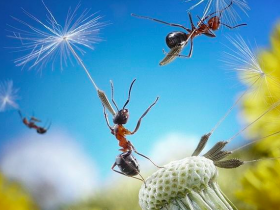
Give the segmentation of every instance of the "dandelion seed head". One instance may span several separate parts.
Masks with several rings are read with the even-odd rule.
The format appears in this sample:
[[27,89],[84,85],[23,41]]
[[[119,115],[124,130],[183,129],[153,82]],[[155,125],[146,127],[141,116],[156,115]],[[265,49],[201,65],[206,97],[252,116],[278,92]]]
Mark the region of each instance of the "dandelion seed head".
[[10,81],[5,81],[0,83],[0,112],[4,112],[5,111],[9,108],[18,108],[18,104],[16,102],[19,98],[17,94],[18,90],[13,88],[13,81],[9,80]]
[[228,37],[227,37],[231,44],[232,44],[233,48],[229,48],[230,51],[225,53],[225,59],[223,62],[231,69],[239,73],[240,79],[245,82],[244,83],[261,88],[263,88],[265,84],[266,86],[267,79],[272,79],[272,76],[266,73],[263,69],[258,60],[256,56],[252,51],[251,49],[240,35],[236,36],[236,38]]
[[77,59],[77,55],[73,55],[73,51],[78,53],[85,54],[84,48],[94,49],[94,45],[102,40],[99,36],[100,29],[107,24],[99,21],[102,16],[90,13],[90,9],[86,9],[78,15],[80,4],[73,10],[70,8],[66,17],[64,25],[59,24],[55,17],[45,4],[42,0],[42,2],[47,12],[47,16],[46,20],[41,20],[23,9],[24,14],[29,17],[30,23],[14,17],[13,18],[16,22],[20,23],[20,27],[10,26],[11,29],[9,37],[20,41],[21,46],[12,48],[17,52],[25,53],[26,54],[14,60],[16,66],[24,67],[28,64],[30,64],[29,69],[36,67],[41,69],[51,62],[53,69],[55,60],[59,60],[61,69],[66,66],[69,59],[72,63],[71,55]]

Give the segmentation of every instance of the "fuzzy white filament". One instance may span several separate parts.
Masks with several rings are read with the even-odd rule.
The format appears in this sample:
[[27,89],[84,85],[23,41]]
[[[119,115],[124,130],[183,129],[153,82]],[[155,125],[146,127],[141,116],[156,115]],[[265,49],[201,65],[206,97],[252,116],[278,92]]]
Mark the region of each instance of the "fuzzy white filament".
[[78,55],[77,52],[84,54],[85,52],[82,48],[94,49],[92,45],[102,40],[98,36],[100,30],[105,24],[99,21],[101,17],[94,14],[90,14],[90,10],[86,8],[78,17],[77,12],[80,6],[79,4],[72,12],[71,7],[69,10],[63,27],[58,22],[47,6],[43,3],[47,12],[47,20],[43,21],[24,10],[23,11],[30,19],[34,21],[33,25],[14,17],[12,18],[22,24],[26,28],[19,28],[11,26],[12,29],[10,37],[21,41],[21,46],[16,48],[19,51],[27,52],[24,56],[20,57],[15,60],[15,65],[24,67],[26,64],[31,63],[30,69],[35,67],[35,66],[41,69],[49,63],[52,63],[52,70],[54,67],[54,61],[59,59],[61,69],[63,68],[63,64],[67,66],[67,60],[70,59],[72,54],[75,58],[84,69],[96,90],[98,90],[97,86],[89,73],[82,60]]
[[[279,85],[274,76],[264,71],[257,58],[250,48],[243,39],[240,35],[235,37],[237,38],[228,37],[228,39],[232,44],[234,48],[230,48],[230,52],[226,52],[226,57],[224,61],[225,64],[232,69],[238,72],[240,77],[244,80],[245,83],[250,84],[248,89],[252,89],[252,90],[257,92],[261,90],[267,90],[267,92],[270,96],[272,98],[271,92],[268,84],[277,86],[279,89]],[[267,89],[263,89],[264,86]]]
[[206,15],[210,13],[217,12],[217,16],[219,11],[221,11],[227,7],[232,2],[233,6],[232,4],[228,9],[224,10],[220,18],[223,23],[232,24],[236,24],[238,19],[240,19],[239,15],[234,7],[237,6],[240,10],[246,14],[246,10],[249,10],[249,6],[247,4],[246,0],[188,0],[185,2],[195,2],[193,3],[195,4],[190,7],[189,11],[193,9],[199,5],[205,3],[204,10],[204,14],[206,14]]
[[9,107],[12,108],[18,108],[18,104],[16,102],[17,99],[19,99],[18,94],[17,96],[18,89],[14,89],[13,86],[13,81],[10,80],[10,81],[1,82],[0,85],[0,112],[2,112],[6,111]]

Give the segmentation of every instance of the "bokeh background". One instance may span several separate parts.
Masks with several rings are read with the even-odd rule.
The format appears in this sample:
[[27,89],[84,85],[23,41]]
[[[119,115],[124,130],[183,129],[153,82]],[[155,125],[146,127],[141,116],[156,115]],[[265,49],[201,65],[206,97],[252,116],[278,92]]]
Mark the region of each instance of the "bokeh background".
[[[221,60],[225,60],[225,53],[231,45],[226,37],[238,34],[252,43],[253,51],[260,55],[262,61],[270,64],[268,71],[279,75],[279,60],[280,32],[276,26],[280,17],[280,2],[276,0],[260,1],[248,0],[248,16],[241,12],[238,21],[249,25],[233,30],[223,28],[216,33],[217,38],[199,37],[194,40],[194,51],[191,59],[177,59],[169,65],[162,67],[157,63],[164,57],[162,49],[168,50],[164,39],[168,33],[177,29],[150,21],[130,17],[131,12],[189,26],[189,22],[186,10],[193,4],[182,1],[112,1],[93,0],[81,2],[81,9],[88,8],[102,16],[102,21],[109,23],[99,34],[105,40],[97,44],[94,51],[87,50],[82,59],[99,87],[110,96],[110,79],[114,81],[116,101],[121,107],[126,100],[130,83],[135,78],[137,79],[132,91],[131,101],[128,106],[131,114],[127,128],[133,131],[138,119],[150,104],[159,96],[159,101],[143,120],[139,131],[133,136],[129,137],[139,152],[145,154],[159,164],[164,164],[171,160],[190,155],[202,135],[209,132],[247,86],[239,80],[237,73],[228,68]],[[9,25],[18,26],[11,16],[30,21],[23,13],[22,8],[41,19],[45,19],[46,10],[40,0],[25,1],[5,0],[0,2],[1,32],[0,44],[1,62],[0,81],[12,79],[20,97],[18,103],[25,116],[33,113],[44,122],[51,120],[53,124],[46,135],[38,135],[23,125],[15,109],[0,113],[0,209],[58,209],[125,210],[138,209],[138,192],[141,182],[111,172],[111,167],[119,153],[118,141],[110,134],[104,119],[102,106],[93,87],[83,70],[76,61],[61,69],[58,62],[53,70],[51,64],[41,70],[16,67],[12,60],[24,54],[12,52],[10,48],[21,45],[18,41],[7,38]],[[240,209],[279,209],[278,201],[280,197],[279,186],[280,175],[274,164],[279,165],[278,161],[271,162],[263,161],[261,166],[252,165],[253,171],[248,166],[232,171],[224,170],[220,171],[221,185],[227,194]],[[228,139],[248,122],[268,107],[273,100],[263,100],[268,94],[264,91],[243,101],[243,105],[234,110],[226,120],[211,137],[210,146],[219,140]],[[232,142],[229,148],[235,148],[253,138],[280,130],[277,120],[279,114],[277,109],[269,119],[265,119],[247,134],[239,137]],[[44,0],[46,4],[58,21],[63,23],[69,7],[73,8],[80,2],[75,0],[64,1]],[[278,156],[277,145],[265,146],[240,151],[238,155],[247,158],[253,158],[261,156]],[[145,178],[156,169],[147,161],[137,157],[141,165],[142,174]],[[203,4],[194,10],[194,14],[200,14],[203,9]],[[277,177],[272,182],[268,182],[263,189],[263,183],[273,177]],[[273,192],[270,199],[271,207],[266,206],[268,196]],[[269,172],[260,175],[256,173],[265,170]],[[247,182],[254,177],[257,183]],[[277,90],[273,90],[277,101]],[[276,137],[270,143],[278,142]]]

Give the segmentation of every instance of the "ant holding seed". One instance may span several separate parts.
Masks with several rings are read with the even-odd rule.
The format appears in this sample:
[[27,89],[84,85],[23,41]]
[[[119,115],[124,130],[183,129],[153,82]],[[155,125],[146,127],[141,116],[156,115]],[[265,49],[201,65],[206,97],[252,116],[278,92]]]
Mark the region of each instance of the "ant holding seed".
[[[145,181],[140,173],[139,165],[136,159],[132,154],[132,151],[139,155],[151,161],[156,167],[161,168],[154,163],[151,159],[144,155],[136,151],[136,150],[132,143],[128,139],[127,141],[126,135],[132,135],[136,133],[140,127],[141,121],[143,118],[158,101],[159,97],[153,102],[139,119],[135,129],[132,132],[125,128],[123,125],[127,123],[129,116],[129,110],[125,108],[130,100],[130,96],[132,87],[136,79],[134,79],[131,84],[129,90],[128,98],[126,102],[121,110],[119,110],[117,105],[114,100],[114,92],[113,83],[114,82],[110,81],[111,85],[112,95],[112,101],[116,108],[117,112],[113,117],[114,126],[112,127],[110,126],[107,114],[105,110],[105,106],[103,105],[104,110],[104,114],[107,125],[112,133],[116,138],[119,142],[119,146],[122,148],[119,150],[123,152],[115,158],[116,160],[111,169],[116,172],[121,174],[127,176],[143,181],[145,184]],[[133,176],[140,174],[141,179]],[[113,169],[117,166],[119,167],[120,171]]]
[[35,129],[37,132],[37,133],[41,134],[45,134],[47,132],[51,125],[51,122],[47,128],[41,127],[36,125],[37,122],[41,122],[42,121],[38,119],[33,116],[28,120],[27,118],[22,116],[22,114],[20,110],[18,110],[18,112],[22,120],[23,124],[27,126],[27,127],[31,129]]
[[[226,24],[221,22],[221,18],[222,12],[229,8],[233,4],[232,0],[229,5],[228,5],[223,9],[219,11],[214,12],[208,15],[201,19],[197,16],[200,21],[199,22],[196,27],[194,26],[191,14],[189,12],[189,17],[192,29],[189,29],[180,24],[170,23],[160,20],[144,16],[140,16],[135,14],[130,15],[140,18],[147,19],[154,21],[171,26],[175,27],[179,27],[185,29],[188,33],[177,31],[169,33],[166,37],[166,42],[167,46],[171,49],[169,53],[167,53],[163,50],[166,55],[164,59],[160,63],[160,65],[164,65],[168,64],[173,61],[176,57],[180,57],[189,58],[192,56],[193,48],[193,39],[198,36],[203,34],[209,37],[216,37],[213,31],[219,30],[220,25],[223,25],[230,29],[233,29],[238,27],[248,25],[246,24],[241,24],[234,26],[230,26]],[[184,55],[180,54],[183,49],[187,44],[190,39],[190,50],[188,55]],[[219,16],[214,14],[219,13]],[[207,23],[203,22],[207,20]]]

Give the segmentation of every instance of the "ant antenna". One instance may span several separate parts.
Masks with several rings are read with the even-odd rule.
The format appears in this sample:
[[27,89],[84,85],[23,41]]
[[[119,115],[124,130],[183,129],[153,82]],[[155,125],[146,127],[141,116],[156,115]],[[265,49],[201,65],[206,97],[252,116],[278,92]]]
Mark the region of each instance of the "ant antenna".
[[231,0],[231,2],[224,8],[219,11],[214,11],[216,12],[211,13],[202,19],[203,21],[210,17],[211,16],[217,13],[220,13],[219,17],[221,17],[222,12],[229,8],[233,3],[233,1]]
[[123,110],[125,108],[128,103],[129,103],[130,99],[131,90],[133,85],[136,80],[137,79],[134,79],[131,84],[130,86],[128,98],[125,104],[124,103]]
[[230,26],[224,23],[220,23],[220,24],[229,28],[229,29],[233,29],[241,26],[245,26],[248,24],[245,23],[234,26]]
[[23,119],[23,117],[20,109],[18,109],[18,112],[21,119]]
[[184,29],[190,33],[193,31],[187,28],[182,25],[173,23],[169,23],[158,19],[152,18],[145,16],[135,15],[137,14],[131,13],[131,16],[137,17],[138,18],[151,20],[157,22],[171,26],[175,27],[179,27]]
[[51,126],[52,122],[50,120],[49,126],[45,129],[48,130],[49,130],[49,129]]
[[116,103],[115,104],[114,97],[114,89],[112,80],[110,80],[111,87],[112,95],[112,101],[118,111],[119,111],[119,110]]

